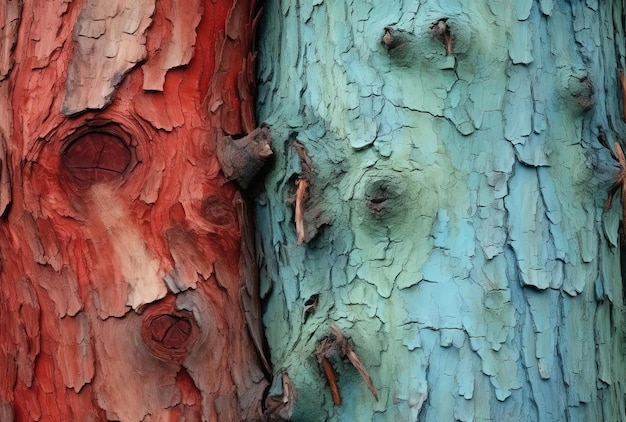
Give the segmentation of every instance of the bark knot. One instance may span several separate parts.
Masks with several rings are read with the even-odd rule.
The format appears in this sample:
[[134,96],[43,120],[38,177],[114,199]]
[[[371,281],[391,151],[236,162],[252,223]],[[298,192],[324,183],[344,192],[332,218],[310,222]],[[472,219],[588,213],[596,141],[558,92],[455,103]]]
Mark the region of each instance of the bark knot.
[[144,313],[141,328],[141,335],[144,342],[151,354],[157,358],[164,361],[181,363],[187,355],[197,340],[199,332],[199,327],[192,314],[188,311],[175,309],[173,302],[167,301],[151,305]]

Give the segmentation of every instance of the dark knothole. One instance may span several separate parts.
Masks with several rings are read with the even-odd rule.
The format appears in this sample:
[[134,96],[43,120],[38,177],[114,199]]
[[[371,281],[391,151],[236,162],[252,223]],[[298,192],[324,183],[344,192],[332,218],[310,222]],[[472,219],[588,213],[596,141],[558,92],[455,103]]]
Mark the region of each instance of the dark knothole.
[[118,135],[103,131],[89,131],[72,140],[62,153],[62,164],[76,181],[87,184],[110,181],[124,174],[129,168],[133,159],[133,154],[130,146]]
[[142,320],[141,327],[141,336],[150,353],[157,358],[164,361],[182,362],[188,354],[197,340],[199,333],[199,327],[191,312],[176,309],[171,301],[166,301],[151,305],[145,313]]
[[304,312],[304,322],[308,321],[309,316],[313,314],[316,310],[318,306],[319,302],[319,294],[313,294],[306,301],[305,300],[303,314]]
[[380,179],[371,183],[366,192],[365,197],[368,209],[373,216],[377,218],[382,218],[389,214],[394,206],[398,204],[393,204],[400,195],[397,188],[391,179]]

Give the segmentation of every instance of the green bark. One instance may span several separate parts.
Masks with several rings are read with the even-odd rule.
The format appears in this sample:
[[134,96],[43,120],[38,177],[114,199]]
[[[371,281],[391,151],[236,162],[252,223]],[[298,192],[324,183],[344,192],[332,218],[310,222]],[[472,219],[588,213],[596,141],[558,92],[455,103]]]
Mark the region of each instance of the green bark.
[[[619,167],[611,146],[625,133],[617,69],[624,68],[624,2],[568,1],[376,1],[358,0],[301,2],[282,0],[266,3],[259,47],[259,118],[271,127],[276,157],[257,202],[257,217],[262,256],[262,286],[267,304],[264,321],[277,381],[285,370],[297,389],[292,419],[296,421],[485,420],[555,421],[626,420],[623,297],[618,232],[622,212],[617,203],[605,213],[604,202]],[[328,355],[337,375],[342,406],[334,405],[315,352],[321,340],[332,335],[331,322],[340,328],[371,376],[380,400],[376,401],[356,369],[339,353]],[[305,242],[298,244],[293,216],[297,178],[310,180],[304,212]],[[303,144],[311,161],[311,171],[296,145]],[[271,394],[281,395],[280,383],[276,381]],[[317,308],[307,307],[318,294]]]

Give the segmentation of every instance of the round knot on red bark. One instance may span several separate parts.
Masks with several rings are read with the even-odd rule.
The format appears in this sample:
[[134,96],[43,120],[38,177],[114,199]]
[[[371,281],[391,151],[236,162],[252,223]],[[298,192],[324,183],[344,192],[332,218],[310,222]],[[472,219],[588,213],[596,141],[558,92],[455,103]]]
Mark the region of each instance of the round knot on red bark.
[[152,354],[157,358],[166,361],[182,362],[193,346],[198,337],[199,328],[197,323],[190,312],[183,310],[178,310],[174,308],[173,304],[165,303],[157,303],[145,310],[141,326],[141,335],[144,342]]

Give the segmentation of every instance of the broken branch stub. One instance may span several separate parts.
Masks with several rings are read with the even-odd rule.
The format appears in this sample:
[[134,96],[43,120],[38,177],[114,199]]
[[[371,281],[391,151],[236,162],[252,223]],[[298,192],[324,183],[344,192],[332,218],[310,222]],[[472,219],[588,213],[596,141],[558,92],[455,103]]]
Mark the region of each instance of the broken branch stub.
[[329,387],[334,404],[340,406],[342,402],[341,396],[338,389],[336,375],[329,358],[333,353],[337,353],[341,358],[347,358],[357,371],[363,380],[376,401],[379,400],[377,388],[374,385],[371,377],[357,355],[352,346],[336,324],[332,323],[330,325],[333,335],[325,338],[318,344],[315,353],[316,358],[321,366]]
[[264,415],[267,421],[287,421],[291,420],[294,402],[297,396],[296,388],[293,382],[288,375],[287,371],[283,371],[281,376],[282,392],[281,396],[273,395],[269,395],[265,401],[266,408]]
[[443,43],[446,53],[446,55],[450,55],[452,52],[452,44],[453,38],[449,27],[447,23],[447,18],[442,18],[432,25],[430,32],[432,36],[438,39]]
[[258,127],[249,134],[239,139],[235,139],[230,136],[226,136],[218,143],[217,152],[217,156],[221,167],[224,174],[228,180],[236,180],[242,188],[247,188],[254,177],[261,169],[267,160],[273,153],[270,145],[272,137],[268,127]]
[[390,51],[401,47],[410,42],[410,39],[414,37],[413,35],[401,30],[391,27],[385,27],[383,35],[381,41],[386,48]]

